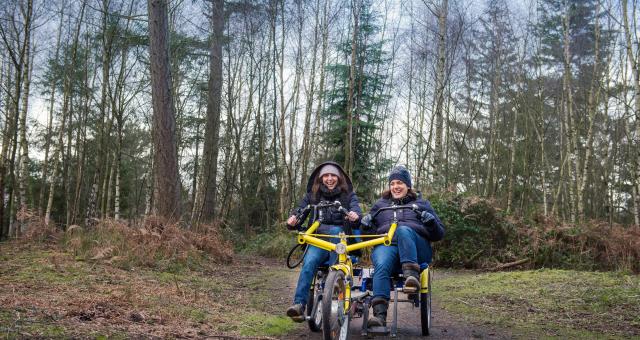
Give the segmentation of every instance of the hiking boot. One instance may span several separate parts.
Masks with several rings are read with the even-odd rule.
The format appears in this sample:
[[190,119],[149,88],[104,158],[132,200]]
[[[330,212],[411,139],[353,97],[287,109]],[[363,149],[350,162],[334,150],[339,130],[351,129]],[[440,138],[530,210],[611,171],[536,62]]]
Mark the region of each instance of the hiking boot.
[[420,281],[419,277],[420,267],[417,263],[408,262],[402,264],[402,268],[403,276],[405,279],[404,287],[403,291],[408,294],[414,294],[420,292]]
[[300,304],[294,304],[287,309],[286,314],[289,317],[295,322],[303,322],[305,321],[305,317],[304,310],[305,309],[304,305]]
[[389,302],[385,299],[381,297],[376,297],[372,299],[371,305],[373,310],[373,317],[369,318],[367,322],[367,328],[376,327],[386,327],[386,320],[388,305]]

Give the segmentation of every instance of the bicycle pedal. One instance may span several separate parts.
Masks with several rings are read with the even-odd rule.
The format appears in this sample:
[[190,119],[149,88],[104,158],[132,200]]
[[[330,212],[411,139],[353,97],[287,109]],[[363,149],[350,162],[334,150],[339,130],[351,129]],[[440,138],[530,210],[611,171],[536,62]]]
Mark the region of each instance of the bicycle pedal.
[[402,292],[403,292],[410,296],[413,295],[417,294],[419,290],[415,287],[405,287],[407,286],[403,287]]
[[292,320],[293,321],[297,323],[301,323],[307,321],[308,319],[308,317],[304,316],[298,316],[294,317],[290,317]]

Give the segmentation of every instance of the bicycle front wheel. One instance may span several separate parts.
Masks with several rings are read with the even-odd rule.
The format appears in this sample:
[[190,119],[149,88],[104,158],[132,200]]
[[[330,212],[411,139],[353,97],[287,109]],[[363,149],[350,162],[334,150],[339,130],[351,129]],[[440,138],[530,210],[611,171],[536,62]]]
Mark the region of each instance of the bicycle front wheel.
[[430,334],[431,322],[431,297],[432,299],[431,282],[432,274],[429,272],[427,289],[427,293],[420,293],[420,300],[421,322],[421,328],[423,336],[427,336]]
[[346,300],[347,296],[345,280],[345,276],[343,272],[338,270],[333,270],[328,275],[325,286],[323,295],[322,312],[322,319],[323,339],[328,340],[347,340],[349,336],[350,313],[346,308]]

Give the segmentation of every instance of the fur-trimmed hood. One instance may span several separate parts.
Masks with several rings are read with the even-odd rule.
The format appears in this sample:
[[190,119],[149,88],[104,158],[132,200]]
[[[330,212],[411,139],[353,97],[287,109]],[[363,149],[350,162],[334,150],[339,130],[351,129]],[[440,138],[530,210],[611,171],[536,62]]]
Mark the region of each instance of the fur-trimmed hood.
[[327,161],[320,164],[314,169],[309,178],[307,186],[307,192],[309,193],[311,192],[314,180],[317,176],[321,168],[325,165],[332,165],[338,168],[342,175],[344,177],[348,187],[349,191],[353,191],[353,186],[351,180],[347,174],[344,170],[338,163],[331,161]]

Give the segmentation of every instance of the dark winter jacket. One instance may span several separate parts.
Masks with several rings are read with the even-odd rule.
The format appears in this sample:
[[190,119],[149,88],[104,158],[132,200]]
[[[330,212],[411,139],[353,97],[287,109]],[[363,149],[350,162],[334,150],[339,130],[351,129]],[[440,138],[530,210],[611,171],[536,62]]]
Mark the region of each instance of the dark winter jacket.
[[[437,241],[442,239],[444,235],[444,226],[432,207],[429,201],[419,198],[403,202],[397,205],[409,205],[416,204],[421,212],[425,210],[433,215],[436,218],[425,225],[421,221],[420,217],[415,211],[407,209],[397,210],[398,226],[407,226],[415,230],[422,237],[429,241]],[[388,231],[393,221],[393,210],[386,210],[377,215],[373,222],[374,234],[384,234]],[[391,199],[381,198],[375,203],[371,209],[370,214],[374,215],[380,208],[392,206],[393,200]]]
[[[310,176],[307,187],[307,192],[299,203],[297,207],[292,210],[291,215],[296,215],[305,208],[308,204],[317,204],[321,201],[326,201],[333,202],[337,200],[340,201],[342,206],[348,211],[355,211],[361,218],[362,214],[357,196],[353,191],[352,183],[350,179],[341,167],[337,163],[331,162],[324,162],[316,167]],[[335,165],[340,171],[343,177],[346,181],[349,192],[337,192],[329,193],[326,187],[315,195],[312,192],[313,182],[322,167],[327,164]],[[323,221],[321,226],[318,230],[318,234],[327,232],[327,225],[343,226],[345,222],[344,215],[337,210],[337,208],[329,207],[322,210]],[[315,212],[311,211],[311,217],[308,213],[302,216],[302,221],[309,216],[308,225],[312,224],[317,218]],[[358,226],[356,224],[349,226]]]

